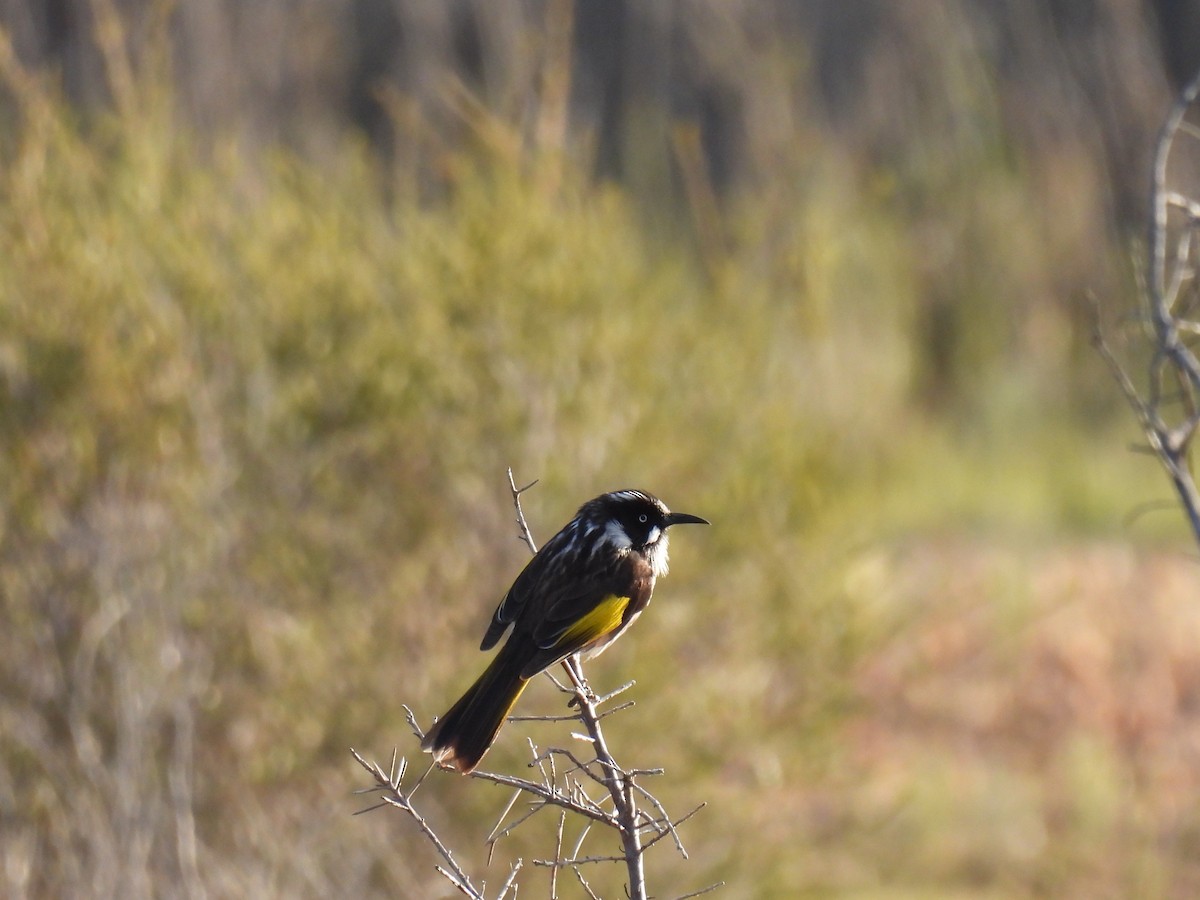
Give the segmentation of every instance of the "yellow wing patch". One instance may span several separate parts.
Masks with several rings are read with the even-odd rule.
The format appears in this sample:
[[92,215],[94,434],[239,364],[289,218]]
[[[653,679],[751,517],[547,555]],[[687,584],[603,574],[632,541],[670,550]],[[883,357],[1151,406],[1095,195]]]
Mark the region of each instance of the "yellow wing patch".
[[602,600],[594,608],[565,630],[560,639],[556,642],[556,646],[572,645],[582,647],[615,630],[620,626],[626,609],[630,601],[629,597],[610,595]]

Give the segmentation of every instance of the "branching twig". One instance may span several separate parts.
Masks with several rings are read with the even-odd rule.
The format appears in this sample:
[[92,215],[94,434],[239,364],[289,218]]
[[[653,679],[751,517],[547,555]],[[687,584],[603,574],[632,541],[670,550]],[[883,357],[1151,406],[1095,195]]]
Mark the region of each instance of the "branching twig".
[[612,756],[601,728],[594,695],[587,683],[576,658],[569,658],[565,664],[576,686],[576,698],[580,717],[591,738],[597,762],[601,765],[601,777],[612,797],[629,878],[629,900],[645,900],[646,896],[643,849],[641,845],[641,834],[637,819],[637,807],[633,792],[633,776],[623,771]]
[[396,757],[393,753],[393,764],[389,772],[385,772],[377,763],[369,762],[352,748],[353,757],[375,778],[377,788],[384,791],[384,803],[400,809],[416,822],[420,830],[434,846],[449,868],[436,867],[461,893],[476,900],[485,900],[484,895],[473,886],[469,877],[456,861],[452,853],[424,818],[411,803],[411,792],[405,795],[401,784],[407,770],[407,761],[401,757],[396,768]]
[[[1163,466],[1180,501],[1196,541],[1200,544],[1200,496],[1190,466],[1190,443],[1200,425],[1200,363],[1181,335],[1194,332],[1197,324],[1183,319],[1179,301],[1185,289],[1195,292],[1194,230],[1200,229],[1200,200],[1168,187],[1168,167],[1177,138],[1181,135],[1196,137],[1198,132],[1184,121],[1200,94],[1200,73],[1181,93],[1162,127],[1155,149],[1150,204],[1151,210],[1148,240],[1149,270],[1145,286],[1145,303],[1152,348],[1145,399],[1112,351],[1101,330],[1099,314],[1096,310],[1093,340],[1138,419],[1150,447]],[[1175,379],[1183,405],[1182,413],[1167,411],[1163,388],[1164,376]],[[1172,241],[1171,210],[1182,212],[1182,232]]]
[[[523,862],[519,857],[513,865],[509,875],[502,887],[500,892],[497,896],[497,900],[503,900],[510,890],[515,884],[517,874],[522,866]],[[514,890],[514,897],[516,892]]]
[[511,467],[507,471],[513,501],[517,517],[517,522],[520,532],[519,536],[529,549],[532,554],[536,554],[538,549],[524,516],[521,505],[520,496],[538,483],[538,478],[521,488],[517,488]]

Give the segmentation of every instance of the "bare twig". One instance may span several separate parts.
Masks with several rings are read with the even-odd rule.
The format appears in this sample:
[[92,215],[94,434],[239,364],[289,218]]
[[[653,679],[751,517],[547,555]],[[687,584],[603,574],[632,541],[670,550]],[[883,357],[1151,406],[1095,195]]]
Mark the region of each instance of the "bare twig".
[[520,538],[526,545],[532,554],[536,554],[538,549],[526,521],[522,510],[520,498],[522,494],[538,483],[538,478],[521,488],[517,488],[511,467],[507,471],[513,501],[517,517],[517,523],[520,530]]
[[[562,855],[564,832],[567,814],[564,809],[560,814],[556,835],[555,846],[555,859],[561,859]],[[559,870],[556,866],[551,872],[550,895],[553,899],[558,896],[557,887],[557,879]]]
[[686,900],[709,893],[719,889],[725,885],[725,881],[718,881],[702,889],[679,896],[674,900]]
[[419,743],[425,737],[424,733],[417,721],[413,710],[406,704],[401,705],[405,712],[406,720]]
[[[1152,348],[1144,397],[1109,346],[1102,331],[1098,310],[1094,309],[1093,341],[1138,419],[1150,447],[1166,471],[1196,540],[1200,544],[1200,496],[1190,466],[1190,443],[1200,425],[1200,362],[1181,336],[1195,332],[1197,324],[1181,318],[1190,303],[1179,304],[1185,288],[1195,293],[1194,230],[1200,228],[1200,200],[1168,187],[1168,171],[1173,149],[1180,135],[1195,137],[1198,131],[1184,120],[1200,94],[1200,73],[1180,94],[1160,131],[1155,150],[1150,201],[1150,221],[1148,239],[1149,272],[1145,281],[1145,305]],[[1179,389],[1170,393],[1182,400],[1182,410],[1172,407],[1164,389],[1164,379]],[[1171,210],[1182,212],[1182,230],[1173,236]]]
[[613,698],[630,689],[635,686],[636,682],[632,680],[606,694],[596,698],[595,703],[600,706]]
[[485,900],[484,895],[473,886],[469,877],[456,861],[452,853],[424,818],[411,803],[411,793],[406,795],[400,785],[408,768],[404,758],[399,758],[399,766],[395,767],[396,756],[393,756],[393,768],[387,773],[375,763],[369,762],[352,748],[351,752],[356,760],[375,778],[377,786],[384,791],[384,803],[400,809],[416,822],[420,830],[436,849],[449,868],[435,867],[460,893],[477,900]]
[[604,813],[578,802],[568,794],[550,785],[499,773],[485,771],[477,769],[469,775],[477,779],[494,783],[521,790],[538,798],[543,801],[542,806],[553,806],[563,808],[615,828],[617,822],[613,815]]
[[[517,874],[520,870],[523,864],[522,859],[518,858],[513,865],[509,875],[502,887],[500,892],[497,896],[497,900],[504,900],[510,889],[514,886]],[[514,897],[516,892],[514,890]]]
[[534,866],[553,868],[562,868],[575,867],[587,864],[625,862],[625,856],[608,855],[602,856],[572,857],[564,859],[558,858],[551,860],[534,859]]
[[501,830],[503,823],[522,794],[522,792],[519,788],[514,790],[512,796],[497,820],[491,831],[485,841],[489,848],[488,862],[490,864],[492,857],[492,852],[498,839],[503,835]]
[[576,686],[576,698],[580,717],[591,738],[597,761],[602,767],[601,776],[612,798],[629,878],[629,900],[645,900],[646,895],[643,851],[631,776],[624,772],[614,759],[607,745],[596,710],[596,698],[588,685],[576,658],[572,657],[563,662]]
[[659,834],[646,843],[646,849],[665,837],[669,834],[672,838],[678,851],[684,859],[689,858],[677,832],[677,827],[691,818],[707,806],[706,802],[700,804],[683,816],[673,821],[668,819],[665,811],[655,798],[651,797],[664,816],[662,820],[665,826]]
[[[579,857],[582,846],[588,835],[591,829],[591,824],[587,823],[581,832],[572,851],[572,857]],[[581,884],[590,896],[595,899],[597,895],[592,891],[579,866],[574,866],[573,870]]]

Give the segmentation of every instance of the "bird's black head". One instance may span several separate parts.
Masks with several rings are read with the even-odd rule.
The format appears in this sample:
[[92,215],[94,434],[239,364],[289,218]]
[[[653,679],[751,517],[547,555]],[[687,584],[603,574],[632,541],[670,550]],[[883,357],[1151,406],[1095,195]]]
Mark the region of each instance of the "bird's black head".
[[609,541],[621,549],[630,549],[645,552],[661,547],[665,566],[666,530],[672,525],[690,523],[709,524],[705,519],[687,513],[672,513],[662,501],[647,493],[635,490],[622,490],[602,495],[589,503],[581,510],[591,522],[601,527]]

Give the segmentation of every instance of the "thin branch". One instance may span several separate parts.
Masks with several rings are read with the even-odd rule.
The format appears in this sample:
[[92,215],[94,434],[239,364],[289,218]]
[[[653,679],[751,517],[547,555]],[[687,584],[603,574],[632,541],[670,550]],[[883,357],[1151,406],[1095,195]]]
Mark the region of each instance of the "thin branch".
[[623,685],[604,695],[596,698],[595,703],[598,706],[628,690],[635,686],[636,681],[630,680]]
[[449,880],[456,889],[465,896],[473,898],[482,898],[484,895],[475,893],[471,888],[459,882],[454,874],[441,866],[437,865],[435,870]]
[[419,742],[423,740],[425,736],[424,732],[421,728],[412,709],[406,704],[401,704],[405,713],[406,719],[413,733]]
[[[577,858],[580,855],[583,845],[592,828],[592,822],[586,822],[578,837],[570,855]],[[574,866],[573,871],[581,885],[588,894],[594,900],[598,900],[597,895],[593,892],[582,871],[579,866]]]
[[[1096,310],[1093,341],[1139,421],[1147,440],[1168,475],[1196,541],[1200,544],[1200,494],[1191,471],[1189,455],[1191,441],[1200,425],[1200,410],[1195,398],[1200,392],[1200,362],[1182,335],[1194,333],[1196,325],[1180,318],[1180,306],[1190,307],[1192,302],[1179,303],[1185,287],[1195,282],[1192,229],[1200,225],[1200,200],[1167,187],[1172,153],[1179,135],[1195,138],[1200,132],[1185,120],[1200,95],[1200,72],[1181,93],[1164,122],[1156,142],[1151,181],[1149,228],[1147,239],[1149,270],[1143,286],[1146,309],[1151,330],[1152,354],[1148,365],[1145,400],[1105,341]],[[1177,411],[1164,412],[1164,386],[1174,387],[1183,402],[1184,420],[1170,424],[1164,416],[1179,416]],[[1187,221],[1180,227],[1175,215],[1176,229],[1172,229],[1172,210],[1180,210]]]
[[536,859],[532,862],[536,866],[551,868],[567,868],[587,864],[625,862],[625,856],[610,855],[606,856],[573,857],[561,860],[557,859],[553,860]]
[[636,701],[628,700],[623,703],[611,708],[598,713],[598,718],[602,720],[614,714],[633,707],[636,706]]
[[573,868],[573,870],[581,885],[587,893],[591,900],[601,900],[601,898],[595,893],[586,879],[581,868],[577,866]]
[[507,717],[507,722],[548,722],[552,723],[556,722],[573,721],[578,721],[578,714],[565,714],[561,715],[511,715]]
[[[512,823],[501,830],[495,833],[493,837],[489,839],[488,843],[492,846],[502,838],[513,832],[519,826],[545,808],[547,804],[543,802],[534,805],[520,816]],[[517,791],[518,796],[521,791]]]
[[[645,844],[645,849],[649,848],[669,834],[671,835],[679,852],[685,859],[689,857],[681,842],[677,832],[677,827],[691,818],[707,806],[706,802],[700,804],[688,813],[674,821],[666,820],[666,827],[655,837]],[[663,810],[664,818],[667,813]]]
[[[565,826],[566,822],[566,812],[564,809],[560,814],[556,835],[555,846],[555,860],[562,859],[562,852]],[[556,867],[551,870],[550,889],[550,896],[555,899],[558,896],[557,887],[557,879],[559,868]]]
[[351,753],[363,768],[375,778],[378,786],[385,789],[384,802],[400,809],[416,822],[417,826],[438,852],[449,868],[436,867],[461,893],[476,900],[485,900],[484,895],[473,886],[469,877],[456,861],[452,853],[424,818],[411,803],[411,792],[407,795],[401,790],[401,783],[407,770],[406,760],[401,756],[398,766],[386,773],[375,763],[369,762],[351,747]]
[[1179,128],[1179,132],[1196,139],[1200,139],[1200,128],[1187,122],[1181,122]]
[[1093,297],[1092,302],[1093,309],[1093,326],[1092,343],[1108,366],[1113,377],[1117,382],[1129,404],[1138,416],[1139,421],[1148,437],[1156,432],[1154,417],[1149,406],[1142,401],[1139,393],[1132,380],[1112,351],[1108,343],[1102,328],[1098,307]]
[[526,545],[532,554],[536,554],[538,549],[526,521],[522,510],[520,498],[522,494],[538,483],[537,479],[521,488],[517,488],[511,467],[507,471],[513,501],[517,517],[517,523],[520,530],[520,538]]
[[[544,783],[557,791],[557,773],[553,757],[545,754],[540,754],[536,745],[531,739],[526,738],[531,754],[530,768],[537,768],[541,775]],[[549,765],[549,771],[546,770]]]
[[[1151,268],[1149,290],[1151,317],[1155,327],[1157,346],[1186,377],[1193,386],[1200,386],[1200,362],[1182,345],[1169,305],[1170,295],[1167,280],[1167,250],[1169,209],[1178,196],[1167,189],[1168,165],[1172,148],[1189,109],[1200,94],[1200,72],[1183,91],[1164,124],[1156,146],[1151,199]],[[1176,257],[1176,265],[1183,265],[1186,260]]]
[[1193,276],[1191,268],[1181,263],[1189,257],[1191,242],[1191,231],[1184,231],[1180,237],[1175,250],[1175,259],[1179,262],[1173,269],[1170,283],[1167,287],[1163,302],[1166,309],[1174,316],[1177,300],[1185,282]]
[[491,851],[495,844],[509,829],[501,830],[504,821],[522,795],[523,791],[519,788],[514,790],[511,798],[501,813],[491,831],[485,841],[489,848],[489,865],[491,861]]
[[1092,342],[1105,361],[1138,419],[1152,451],[1163,466],[1179,498],[1196,539],[1200,542],[1200,496],[1186,462],[1187,445],[1200,420],[1194,417],[1184,424],[1183,430],[1177,432],[1166,425],[1157,413],[1158,393],[1152,386],[1150,403],[1143,401],[1132,381],[1109,347],[1097,321]]
[[548,786],[517,777],[479,770],[474,770],[469,777],[518,789],[537,797],[549,805],[565,808],[580,815],[613,827],[618,827],[618,823],[614,815],[606,815],[575,801],[567,795]]
[[1153,167],[1151,202],[1151,222],[1149,239],[1151,269],[1149,287],[1153,311],[1158,315],[1162,314],[1161,301],[1165,296],[1166,280],[1166,246],[1168,227],[1168,213],[1173,197],[1167,188],[1168,164],[1175,137],[1189,108],[1200,92],[1200,73],[1187,86],[1174,105],[1163,126],[1157,142]]
[[[509,875],[502,887],[500,892],[497,896],[497,900],[503,900],[510,889],[514,886],[517,874],[520,870],[523,864],[523,860],[519,857],[513,865]],[[516,893],[514,890],[514,897]]]
[[[546,676],[555,686],[561,693],[573,695],[575,689],[564,684],[556,677],[551,669],[546,669],[542,674]],[[571,717],[577,719],[577,715]]]
[[[549,748],[546,753],[564,757],[574,765],[566,774],[582,773],[601,786],[607,786],[603,776],[592,770],[596,760],[586,764],[568,750],[564,748]],[[590,742],[590,738],[579,734],[580,739]]]
[[1200,221],[1200,202],[1180,193],[1172,191],[1166,191],[1163,195],[1163,201],[1170,206],[1182,210],[1193,222]]
[[704,888],[675,898],[675,900],[686,900],[712,892],[726,885],[724,881],[718,881]]
[[608,747],[596,711],[595,696],[583,675],[576,656],[564,660],[564,665],[576,688],[576,695],[580,717],[591,738],[598,762],[603,768],[603,779],[612,797],[629,877],[629,900],[646,900],[644,861],[640,832],[637,823],[637,809],[628,778],[617,764]]

